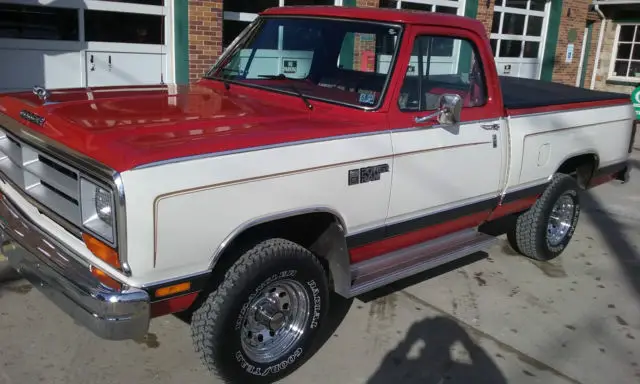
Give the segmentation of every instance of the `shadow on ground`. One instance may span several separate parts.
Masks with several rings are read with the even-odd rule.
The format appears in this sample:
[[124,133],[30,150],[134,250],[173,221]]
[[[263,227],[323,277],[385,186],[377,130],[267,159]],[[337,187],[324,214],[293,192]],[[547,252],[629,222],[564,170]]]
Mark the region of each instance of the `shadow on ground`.
[[506,384],[507,382],[501,371],[484,350],[476,344],[462,327],[451,319],[439,315],[416,323],[410,328],[406,336],[393,351],[389,352],[378,369],[366,383],[375,384],[401,383],[406,384],[437,384],[441,383],[464,384],[472,383],[477,384]]

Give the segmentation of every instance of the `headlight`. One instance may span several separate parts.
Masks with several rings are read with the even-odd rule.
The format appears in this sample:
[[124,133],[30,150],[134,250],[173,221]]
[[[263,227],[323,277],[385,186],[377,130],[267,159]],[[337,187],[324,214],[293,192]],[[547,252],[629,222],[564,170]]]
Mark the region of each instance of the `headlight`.
[[114,202],[113,193],[88,180],[82,178],[80,184],[81,208],[82,220],[83,226],[95,234],[112,243],[114,242]]

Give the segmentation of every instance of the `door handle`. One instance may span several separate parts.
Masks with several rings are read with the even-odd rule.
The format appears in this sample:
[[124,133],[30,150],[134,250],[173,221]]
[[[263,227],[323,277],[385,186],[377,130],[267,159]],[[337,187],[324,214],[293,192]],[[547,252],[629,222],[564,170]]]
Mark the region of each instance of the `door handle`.
[[482,124],[481,127],[482,129],[487,130],[499,130],[500,126],[499,124],[495,123],[493,124]]

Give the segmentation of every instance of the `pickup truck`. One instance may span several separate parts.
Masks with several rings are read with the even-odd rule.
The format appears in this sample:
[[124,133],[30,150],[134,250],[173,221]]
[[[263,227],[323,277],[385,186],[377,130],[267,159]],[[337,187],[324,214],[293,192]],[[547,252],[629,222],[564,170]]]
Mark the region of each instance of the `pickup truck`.
[[635,113],[628,95],[598,92],[548,82],[498,76],[487,34],[480,22],[457,16],[395,10],[336,7],[286,7],[267,9],[241,33],[200,81],[185,85],[160,85],[21,91],[0,96],[0,222],[3,251],[11,265],[79,323],[104,339],[118,340],[143,338],[153,317],[188,313],[195,349],[208,369],[228,382],[271,382],[286,376],[311,357],[333,298],[352,298],[407,277],[486,249],[498,239],[481,228],[504,217],[514,218],[506,238],[524,256],[544,262],[565,251],[579,220],[581,191],[612,181],[627,182],[635,125]]

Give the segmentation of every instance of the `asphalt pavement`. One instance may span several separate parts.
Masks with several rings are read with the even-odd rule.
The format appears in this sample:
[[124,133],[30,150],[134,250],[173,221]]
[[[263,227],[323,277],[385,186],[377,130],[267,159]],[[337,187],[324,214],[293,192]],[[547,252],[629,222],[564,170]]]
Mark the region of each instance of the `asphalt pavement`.
[[[325,343],[313,358],[282,382],[287,383],[310,383],[371,384],[399,382],[404,384],[467,383],[546,383],[638,383],[640,379],[640,152],[635,151],[632,161],[634,168],[631,181],[624,185],[613,183],[601,186],[583,196],[583,213],[572,243],[562,256],[551,263],[536,263],[515,254],[504,238],[485,254],[474,255],[460,262],[398,283],[369,295],[352,300],[339,300],[331,315],[333,324],[324,337]],[[30,383],[73,384],[100,383],[215,383],[193,351],[188,325],[172,316],[155,319],[146,338],[139,341],[111,342],[98,339],[77,325],[24,280],[16,280],[13,272],[4,266],[0,255],[0,384]]]

